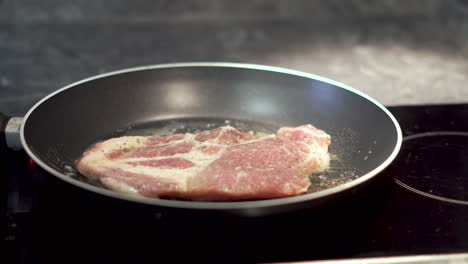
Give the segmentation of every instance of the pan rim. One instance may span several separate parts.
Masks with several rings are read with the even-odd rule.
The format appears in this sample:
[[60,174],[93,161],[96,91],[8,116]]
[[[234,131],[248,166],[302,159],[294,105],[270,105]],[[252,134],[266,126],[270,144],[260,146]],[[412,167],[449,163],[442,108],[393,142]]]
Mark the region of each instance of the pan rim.
[[[366,182],[374,177],[382,171],[395,159],[401,148],[403,140],[402,132],[399,124],[396,119],[386,107],[365,93],[342,83],[317,75],[286,68],[257,64],[226,62],[181,62],[175,63],[158,64],[134,67],[117,70],[92,76],[78,81],[65,86],[48,95],[35,104],[25,115],[20,130],[20,138],[24,149],[29,156],[37,164],[49,173],[68,183],[72,184],[83,189],[113,198],[151,205],[166,207],[198,209],[231,210],[273,207],[290,205],[326,197],[345,191]],[[218,202],[209,202],[187,201],[169,200],[139,197],[120,194],[114,191],[98,187],[69,177],[51,167],[44,162],[37,156],[33,152],[29,147],[24,134],[24,130],[30,116],[40,105],[54,96],[64,91],[75,87],[83,83],[119,74],[141,71],[169,68],[180,68],[182,67],[218,67],[248,69],[275,72],[307,78],[330,84],[337,87],[347,90],[357,95],[362,97],[375,105],[387,115],[393,123],[397,137],[396,143],[392,152],[385,161],[371,171],[349,182],[327,189],[320,191],[297,196],[264,200],[248,201]]]

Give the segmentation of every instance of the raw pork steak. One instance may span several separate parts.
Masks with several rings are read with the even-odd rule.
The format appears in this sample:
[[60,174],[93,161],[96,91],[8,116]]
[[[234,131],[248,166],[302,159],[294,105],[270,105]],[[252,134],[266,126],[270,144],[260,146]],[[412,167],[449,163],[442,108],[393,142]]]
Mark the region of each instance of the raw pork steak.
[[75,164],[78,171],[82,174],[101,183],[111,189],[121,192],[146,197],[208,201],[219,201],[261,199],[284,197],[305,193],[310,185],[308,175],[315,171],[325,169],[329,163],[328,147],[330,143],[330,136],[310,125],[305,125],[296,128],[286,127],[279,129],[276,135],[259,136],[252,133],[244,133],[228,126],[205,131],[195,134],[187,133],[161,137],[157,136],[144,137],[130,136],[110,139],[97,144],[85,153]]

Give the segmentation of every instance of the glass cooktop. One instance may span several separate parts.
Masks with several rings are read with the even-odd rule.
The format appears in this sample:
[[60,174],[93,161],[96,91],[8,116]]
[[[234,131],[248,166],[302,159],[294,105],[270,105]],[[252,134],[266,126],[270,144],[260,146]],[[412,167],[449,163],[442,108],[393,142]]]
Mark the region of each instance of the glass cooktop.
[[350,259],[364,257],[377,257],[468,252],[468,105],[389,106],[401,126],[405,137],[400,155],[379,177],[380,181],[323,208],[261,218],[246,218],[195,211],[149,209],[140,205],[114,200],[81,190],[60,181],[42,171],[23,152],[11,153],[2,158],[2,215],[1,222],[4,247],[13,263],[90,262],[156,262],[161,260],[230,263],[276,262],[333,259]]

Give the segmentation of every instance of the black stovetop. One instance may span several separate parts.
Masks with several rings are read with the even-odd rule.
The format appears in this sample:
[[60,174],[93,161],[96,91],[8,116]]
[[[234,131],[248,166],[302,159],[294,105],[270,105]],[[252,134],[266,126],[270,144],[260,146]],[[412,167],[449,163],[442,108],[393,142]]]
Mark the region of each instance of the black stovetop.
[[83,191],[62,182],[42,171],[23,152],[11,153],[3,159],[2,171],[3,177],[2,223],[5,248],[15,263],[34,263],[98,261],[113,262],[154,262],[169,258],[174,261],[227,262],[270,262],[426,254],[468,252],[468,169],[468,117],[468,105],[389,106],[401,126],[405,137],[400,154],[390,167],[381,174],[382,183],[356,195],[348,201],[335,204],[324,208],[262,218],[245,218],[194,211],[161,210],[144,208],[140,205],[114,200]]

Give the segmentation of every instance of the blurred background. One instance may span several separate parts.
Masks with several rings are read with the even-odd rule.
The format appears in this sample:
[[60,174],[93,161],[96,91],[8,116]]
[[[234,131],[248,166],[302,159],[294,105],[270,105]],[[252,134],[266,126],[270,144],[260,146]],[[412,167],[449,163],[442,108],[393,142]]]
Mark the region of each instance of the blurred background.
[[386,105],[468,103],[468,1],[445,0],[350,0],[346,1],[332,0],[252,0],[248,1],[208,0],[135,0],[131,1],[121,0],[0,0],[0,111],[10,115],[22,116],[41,98],[65,85],[93,75],[129,67],[162,63],[196,61],[222,61],[251,63],[285,67],[316,74],[342,82],[362,91]]

